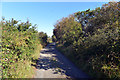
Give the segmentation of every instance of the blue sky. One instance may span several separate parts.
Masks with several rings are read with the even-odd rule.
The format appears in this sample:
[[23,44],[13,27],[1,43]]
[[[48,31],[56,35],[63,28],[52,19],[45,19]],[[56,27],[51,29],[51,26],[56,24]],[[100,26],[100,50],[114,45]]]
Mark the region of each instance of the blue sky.
[[66,17],[76,12],[85,10],[90,8],[91,9],[95,9],[97,7],[101,7],[102,5],[103,4],[108,2],[2,2],[2,16],[3,16],[8,20],[12,18],[17,19],[15,20],[20,20],[24,22],[26,22],[28,18],[29,20],[33,25],[36,24],[37,24],[37,29],[38,31],[42,31],[46,33],[50,36],[52,36],[54,27],[53,25],[55,24],[57,20],[61,19],[62,17]]

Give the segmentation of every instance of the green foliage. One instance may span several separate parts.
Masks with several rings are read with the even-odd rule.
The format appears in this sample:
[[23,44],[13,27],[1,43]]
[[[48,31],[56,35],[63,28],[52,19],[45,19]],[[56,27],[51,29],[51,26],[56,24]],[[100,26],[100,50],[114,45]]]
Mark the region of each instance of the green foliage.
[[47,41],[48,43],[52,43],[53,42],[51,37],[48,37]]
[[56,38],[55,35],[52,35],[52,41],[55,42],[56,42]]
[[[30,24],[28,20],[26,23],[20,22],[22,23],[18,24],[18,21],[13,19],[8,21],[7,22],[4,18],[1,22],[2,28],[2,38],[1,42],[2,46],[1,58],[2,66],[2,73],[3,71],[2,76],[4,78],[32,78],[32,76],[31,76],[33,73],[34,72],[31,66],[31,62],[34,57],[35,59],[35,55],[38,54],[39,54],[39,52],[41,48],[40,43],[41,45],[41,41],[38,39],[43,35],[38,35],[38,33],[35,29],[35,26],[32,26],[31,23]],[[40,47],[39,47],[37,46],[40,46]],[[37,53],[36,52],[37,50]]]
[[61,21],[57,22],[56,26],[55,24],[54,27],[55,25],[54,34],[56,36],[52,36],[58,40],[56,41],[60,41],[59,42],[64,44],[64,46],[68,47],[66,46],[70,46],[68,45],[71,44],[75,41],[77,41],[79,37],[82,33],[81,24],[75,21],[74,22],[74,18],[73,15],[70,15],[67,19],[67,17],[62,19]]
[[85,11],[79,12],[74,13],[73,15],[62,19],[62,20],[56,23],[53,33],[54,33],[53,38],[54,40],[56,37],[57,47],[67,56],[77,65],[81,68],[87,73],[91,75],[93,77],[101,78],[102,77],[116,78],[120,78],[120,14],[120,2],[109,2],[109,3],[102,6],[101,8],[99,7],[94,10],[91,10],[89,9]]
[[41,43],[43,46],[44,48],[46,46],[48,42],[47,41],[48,37],[46,33],[42,32],[39,32],[38,35],[39,35],[39,39],[41,42]]

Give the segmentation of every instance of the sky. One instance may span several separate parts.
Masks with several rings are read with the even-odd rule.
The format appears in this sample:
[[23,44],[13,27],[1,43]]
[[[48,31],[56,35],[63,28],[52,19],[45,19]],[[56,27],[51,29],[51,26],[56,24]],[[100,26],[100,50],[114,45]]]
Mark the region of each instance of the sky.
[[40,33],[42,31],[46,33],[47,33],[48,36],[52,36],[53,34],[54,25],[56,22],[56,21],[61,19],[61,18],[69,16],[69,15],[79,11],[83,11],[88,9],[90,8],[91,10],[97,8],[95,7],[100,7],[104,4],[108,2],[2,2],[2,16],[4,16],[6,20],[11,20],[9,19],[14,18],[16,20],[21,20],[22,22],[26,22],[28,19],[33,25],[36,24],[37,24],[37,29]]
[[0,0],[0,1],[5,2],[103,2],[116,1],[120,1],[118,0]]

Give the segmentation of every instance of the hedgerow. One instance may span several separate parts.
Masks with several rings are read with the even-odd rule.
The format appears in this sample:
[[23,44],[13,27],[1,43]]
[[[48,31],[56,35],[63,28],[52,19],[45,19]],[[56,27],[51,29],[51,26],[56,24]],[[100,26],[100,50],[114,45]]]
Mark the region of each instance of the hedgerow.
[[101,8],[99,7],[94,10],[91,10],[89,9],[85,11],[77,12],[68,17],[64,18],[57,22],[54,26],[55,27],[53,33],[54,33],[53,37],[53,41],[56,41],[58,49],[60,50],[68,57],[78,66],[87,73],[93,77],[99,78],[103,77],[116,78],[120,78],[120,2],[109,2],[108,4],[104,4]]
[[[3,18],[1,22],[2,36],[1,43],[2,47],[2,51],[0,55],[1,55],[2,71],[2,78],[30,78],[34,77],[32,76],[34,72],[32,66],[31,67],[32,60],[39,57],[39,53],[40,49],[42,48],[41,41],[40,41],[42,37],[41,36],[43,35],[39,35],[39,32],[37,31],[35,26],[31,26],[33,25],[28,21],[24,23],[25,22],[20,22],[16,20],[13,19],[8,21]],[[36,57],[37,55],[38,57]],[[46,44],[46,41],[45,42]]]

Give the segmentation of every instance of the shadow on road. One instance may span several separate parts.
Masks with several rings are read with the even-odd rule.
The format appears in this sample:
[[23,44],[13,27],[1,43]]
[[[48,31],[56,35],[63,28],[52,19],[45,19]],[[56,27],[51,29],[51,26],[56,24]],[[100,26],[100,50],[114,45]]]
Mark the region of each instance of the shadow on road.
[[73,64],[68,60],[61,54],[55,49],[55,44],[51,43],[53,44],[49,44],[45,49],[46,50],[42,50],[41,53],[40,51],[41,55],[47,55],[45,56],[40,56],[40,58],[36,60],[33,60],[34,63],[36,63],[36,65],[31,64],[33,65],[31,66],[35,66],[37,70],[38,69],[42,69],[46,70],[51,69],[55,72],[52,74],[58,74],[59,73],[64,74],[70,77],[71,78],[88,78],[88,76],[74,66],[74,64]]

